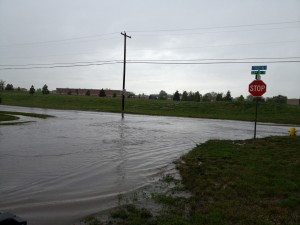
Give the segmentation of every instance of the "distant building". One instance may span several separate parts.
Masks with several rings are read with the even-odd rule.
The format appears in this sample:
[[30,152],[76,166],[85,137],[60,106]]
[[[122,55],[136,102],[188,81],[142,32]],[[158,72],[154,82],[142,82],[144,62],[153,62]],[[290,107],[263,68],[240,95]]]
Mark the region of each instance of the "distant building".
[[[99,96],[100,89],[85,89],[67,88],[56,88],[56,93],[59,94],[73,95],[84,96],[86,95],[88,91],[90,92],[90,96]],[[122,91],[120,90],[116,90],[104,89],[105,93],[107,97],[121,97],[122,95]]]
[[287,104],[293,105],[297,105],[300,106],[300,99],[288,99],[287,102]]

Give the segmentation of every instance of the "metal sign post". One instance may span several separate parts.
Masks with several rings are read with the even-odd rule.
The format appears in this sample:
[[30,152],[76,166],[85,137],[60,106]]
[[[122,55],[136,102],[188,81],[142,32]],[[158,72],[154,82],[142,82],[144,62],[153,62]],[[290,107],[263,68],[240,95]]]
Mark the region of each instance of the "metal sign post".
[[251,74],[255,75],[255,80],[249,84],[249,88],[248,90],[252,95],[252,96],[256,97],[256,104],[255,115],[254,134],[254,139],[256,139],[257,118],[258,110],[258,97],[262,96],[266,91],[266,85],[261,79],[261,75],[262,75],[266,74],[267,66],[252,66],[252,69]]

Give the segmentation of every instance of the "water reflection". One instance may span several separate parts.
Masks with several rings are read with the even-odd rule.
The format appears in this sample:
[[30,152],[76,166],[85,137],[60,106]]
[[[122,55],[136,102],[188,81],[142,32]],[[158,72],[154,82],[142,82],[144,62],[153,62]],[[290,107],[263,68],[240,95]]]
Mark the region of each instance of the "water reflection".
[[[157,179],[163,168],[165,168],[181,155],[194,147],[196,143],[204,142],[209,139],[248,139],[253,137],[253,123],[245,122],[149,116],[127,115],[123,121],[118,114],[91,112],[48,110],[2,106],[2,110],[42,113],[57,116],[46,120],[36,119],[37,122],[16,126],[0,127],[0,209],[9,211],[28,219],[30,225],[45,224],[69,224],[83,216],[115,206],[118,194],[128,192],[151,183],[153,179]],[[288,127],[280,126],[258,125],[257,137],[273,135],[287,135]]]
[[126,177],[126,173],[127,155],[126,145],[125,141],[126,141],[125,137],[126,131],[126,127],[125,120],[123,119],[121,119],[118,126],[119,130],[118,129],[119,137],[119,141],[116,150],[117,148],[118,158],[119,164],[116,169],[116,172],[119,178],[118,182],[116,184],[117,186],[122,187],[124,183],[124,181]]

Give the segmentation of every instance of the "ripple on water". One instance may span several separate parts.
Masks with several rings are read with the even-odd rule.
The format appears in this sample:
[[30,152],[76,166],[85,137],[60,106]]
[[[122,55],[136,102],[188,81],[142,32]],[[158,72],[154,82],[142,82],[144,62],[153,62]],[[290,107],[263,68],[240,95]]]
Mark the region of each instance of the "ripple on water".
[[[198,143],[211,139],[245,139],[252,138],[253,132],[253,123],[246,122],[149,116],[127,115],[123,121],[118,114],[91,112],[47,110],[42,112],[57,117],[47,120],[42,120],[23,126],[0,127],[0,194],[1,198],[0,205],[1,210],[9,210],[27,219],[30,225],[45,224],[70,224],[75,220],[86,215],[115,206],[117,202],[117,194],[122,193],[127,193],[152,182],[160,176],[163,170],[167,169],[170,164],[182,154],[192,148]],[[273,135],[286,135],[288,127],[280,126],[270,126],[264,124],[258,126],[258,137]],[[3,106],[3,110],[41,113],[41,109],[11,107]]]

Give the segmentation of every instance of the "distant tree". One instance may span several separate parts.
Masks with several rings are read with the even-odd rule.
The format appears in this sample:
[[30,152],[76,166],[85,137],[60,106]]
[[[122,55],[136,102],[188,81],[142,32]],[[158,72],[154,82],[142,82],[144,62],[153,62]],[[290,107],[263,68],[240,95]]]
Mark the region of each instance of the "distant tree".
[[180,101],[180,95],[178,91],[178,90],[174,93],[173,98],[173,100],[176,101]]
[[194,96],[195,99],[194,100],[198,102],[202,101],[201,100],[201,93],[200,95],[199,91],[197,91]]
[[168,94],[163,90],[161,90],[158,96],[158,99],[161,100],[166,100],[168,98]]
[[211,101],[216,101],[217,95],[217,93],[215,92],[210,92],[211,97]]
[[188,93],[185,91],[183,91],[182,96],[182,101],[188,101]]
[[222,101],[223,99],[223,93],[218,93],[216,97],[216,101]]
[[203,96],[202,100],[205,102],[209,102],[216,101],[217,95],[217,93],[215,92],[209,92],[211,93],[207,93]]
[[188,94],[188,98],[187,96],[188,100],[189,101],[195,101],[195,95],[191,90]]
[[273,102],[276,103],[287,104],[287,96],[277,95],[279,96],[274,96],[273,98]]
[[224,98],[225,101],[232,101],[232,99],[230,91],[228,90]]
[[29,91],[29,92],[32,96],[35,92],[35,89],[33,85],[32,85]]
[[87,90],[85,95],[88,96],[90,96],[90,90]]
[[131,92],[127,92],[127,97],[130,98],[134,98],[136,96],[135,93]]
[[239,102],[244,102],[245,100],[244,96],[242,95],[240,95],[236,100]]
[[14,90],[13,85],[11,84],[7,84],[5,88],[5,90]]
[[254,98],[252,95],[248,95],[246,98],[246,101],[251,102],[255,99]]
[[106,94],[103,88],[102,88],[99,93],[99,97],[106,97]]
[[[72,91],[70,89],[67,94],[70,95],[72,95]],[[77,94],[78,96],[78,91]]]
[[266,100],[267,103],[274,103],[273,100],[273,98],[269,97],[267,97]]
[[212,98],[210,93],[207,93],[203,95],[202,101],[205,102],[210,102]]
[[157,96],[155,94],[151,94],[150,96],[149,94],[149,99],[152,100],[157,100]]
[[115,93],[113,93],[113,98],[116,98],[117,96],[117,94]]
[[4,80],[0,80],[0,90],[3,91],[5,87],[5,81]]
[[[259,102],[266,102],[266,99],[263,97],[256,97],[252,96],[252,102],[256,102],[256,100]],[[248,98],[251,100],[251,97]],[[247,101],[248,101],[248,100],[247,99]]]
[[246,101],[251,102],[256,102],[256,98],[259,102],[265,102],[265,99],[262,97],[255,97],[251,95],[249,95],[246,97]]
[[45,84],[42,89],[42,94],[47,95],[45,94],[49,94],[48,86]]
[[256,101],[256,98],[257,98],[259,102],[265,102],[265,98],[263,97],[255,97],[253,100]]

